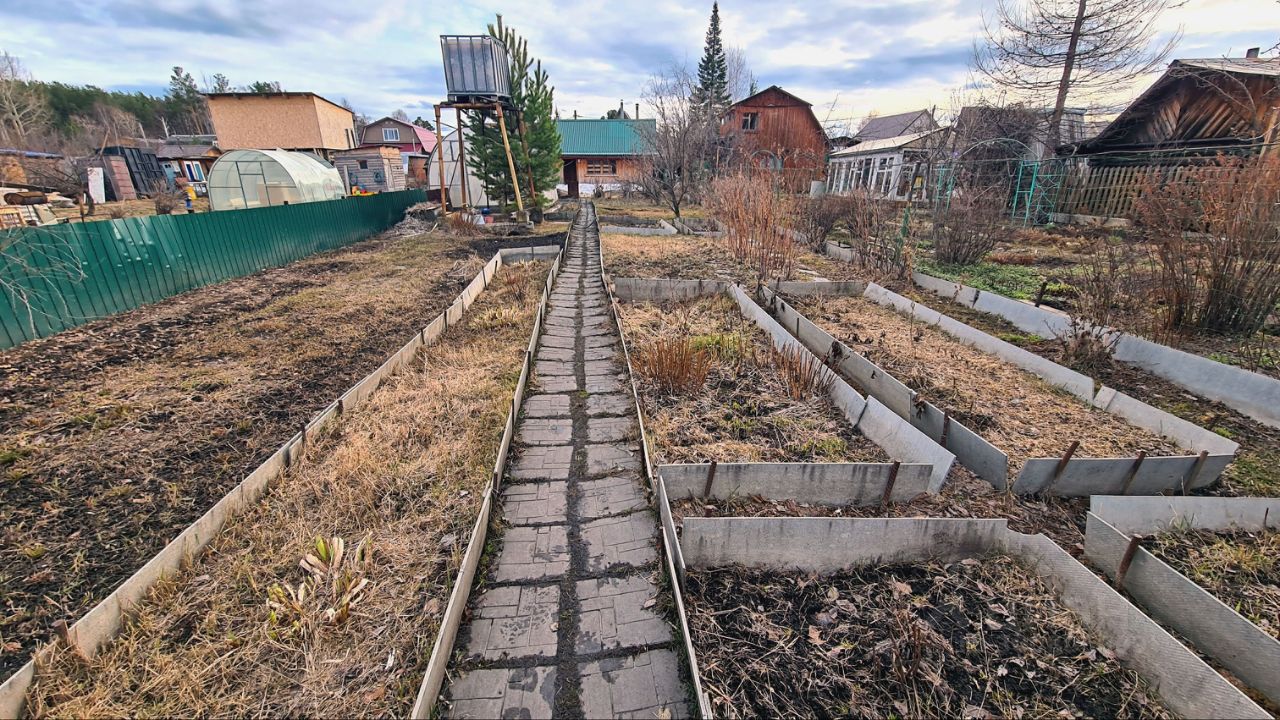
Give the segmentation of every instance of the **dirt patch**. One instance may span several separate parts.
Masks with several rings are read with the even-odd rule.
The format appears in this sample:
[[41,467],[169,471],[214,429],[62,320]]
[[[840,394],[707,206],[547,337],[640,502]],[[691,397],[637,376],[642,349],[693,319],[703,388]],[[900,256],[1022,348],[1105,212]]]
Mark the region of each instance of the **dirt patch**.
[[1156,535],[1143,540],[1144,547],[1269,634],[1280,640],[1280,532],[1222,532],[1182,529]]
[[796,309],[849,346],[1009,455],[1011,477],[1016,476],[1027,459],[1060,457],[1074,441],[1079,441],[1078,457],[1130,457],[1143,450],[1151,456],[1187,454],[1174,444],[1110,414],[1093,408],[1027,372],[957,340],[942,331],[859,297],[828,297],[794,298]]
[[651,380],[637,376],[646,423],[660,460],[665,463],[736,462],[886,462],[884,452],[860,434],[824,396],[797,400],[789,398],[782,378],[773,363],[769,341],[761,330],[743,316],[735,303],[727,297],[719,296],[681,303],[659,304],[627,304],[619,307],[631,354],[645,351],[659,339],[688,338],[694,349],[710,355],[711,365],[701,389],[692,393],[662,393]]
[[[197,565],[153,591],[117,641],[88,664],[63,651],[40,672],[30,700],[35,716],[329,715],[334,707],[359,707],[367,715],[400,716],[409,713],[429,657],[448,593],[495,458],[547,264],[506,266],[460,324],[383,387],[356,413],[343,419],[266,498],[222,534]],[[320,538],[345,538],[347,561],[314,576],[298,564],[309,553],[324,559],[315,542]],[[313,580],[308,599],[298,600],[294,588]]]
[[[1157,376],[1126,363],[1113,362],[1110,366],[1093,374],[1095,380],[1237,442],[1240,446],[1236,460],[1226,468],[1219,482],[1195,493],[1231,496],[1280,496],[1280,430],[1259,423],[1218,402],[1201,397]],[[975,310],[935,295],[917,290],[901,290],[909,297],[990,334],[1060,364],[1066,364],[1059,341],[1031,336],[1000,317]]]
[[[279,268],[200,289],[0,353],[0,504],[0,678],[19,668],[57,620],[79,618],[223,495],[337,396],[376,367],[448,305],[491,255],[495,240],[467,241],[442,233],[375,239]],[[527,239],[501,242],[516,247]]]
[[928,717],[1169,716],[1135,673],[1121,667],[1110,650],[1100,645],[1035,575],[1004,555],[946,565],[935,564],[866,568],[823,577],[737,569],[689,572],[687,598],[691,634],[698,653],[704,686],[717,717]]

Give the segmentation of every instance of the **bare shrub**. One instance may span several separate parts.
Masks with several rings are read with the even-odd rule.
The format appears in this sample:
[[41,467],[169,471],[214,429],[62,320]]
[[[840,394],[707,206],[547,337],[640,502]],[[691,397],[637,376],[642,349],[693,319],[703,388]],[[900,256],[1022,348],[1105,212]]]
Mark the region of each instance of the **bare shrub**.
[[999,241],[1011,235],[1011,231],[1006,221],[1004,195],[991,188],[977,188],[971,187],[958,190],[951,196],[949,203],[941,205],[934,211],[932,234],[935,257],[939,263],[955,265],[966,265],[978,262],[994,249]]
[[695,348],[687,337],[659,339],[636,352],[633,357],[637,373],[655,384],[660,392],[667,394],[686,394],[695,392],[701,388],[711,368],[713,356],[704,350]]
[[168,215],[185,204],[185,193],[179,188],[170,188],[166,183],[158,182],[153,185],[151,194],[156,215]]
[[849,217],[854,200],[851,196],[829,195],[823,195],[816,197],[795,198],[791,215],[791,227],[806,238],[811,246],[817,251],[821,251],[825,244],[827,237],[839,223]]
[[852,238],[856,239],[877,238],[881,235],[885,222],[889,215],[889,204],[877,198],[866,188],[859,187],[852,190],[844,196],[847,200],[847,213],[844,222]]
[[788,279],[792,274],[798,247],[792,236],[782,231],[783,221],[788,217],[791,204],[790,199],[782,194],[773,174],[749,168],[742,168],[735,172],[716,179],[711,184],[708,201],[715,214],[727,228],[724,241],[736,258],[750,266],[762,282]]
[[1110,331],[1116,311],[1132,300],[1132,286],[1134,262],[1132,248],[1113,238],[1100,238],[1084,252],[1085,260],[1079,264],[1070,284],[1074,294],[1074,311],[1067,331],[1058,337],[1067,364],[1082,371],[1094,374],[1109,367],[1119,335]]
[[769,359],[781,379],[789,397],[794,400],[802,400],[815,396],[823,396],[830,388],[833,381],[831,375],[825,372],[825,368],[820,360],[801,347],[794,345],[782,349],[773,348]]
[[123,207],[117,206],[113,206],[107,209],[107,214],[110,219],[121,219],[126,217],[126,211]]
[[1145,175],[1135,203],[1135,219],[1147,240],[1155,246],[1159,275],[1155,289],[1164,307],[1163,321],[1167,329],[1229,334],[1250,334],[1260,329],[1280,298],[1280,155],[1247,159],[1221,156],[1202,166],[1152,170]]

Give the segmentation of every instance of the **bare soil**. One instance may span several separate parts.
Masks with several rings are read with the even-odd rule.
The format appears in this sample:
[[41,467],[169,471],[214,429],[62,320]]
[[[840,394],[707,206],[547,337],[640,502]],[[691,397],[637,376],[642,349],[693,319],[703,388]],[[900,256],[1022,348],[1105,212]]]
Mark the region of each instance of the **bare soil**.
[[687,598],[691,636],[697,650],[704,684],[716,717],[1170,717],[1138,676],[1116,663],[1113,652],[1098,643],[1035,575],[1003,555],[946,565],[930,564],[864,568],[824,577],[731,568],[688,573]]
[[75,621],[125,579],[342,392],[381,363],[446,306],[498,247],[561,242],[561,237],[465,240],[446,234],[397,236],[393,231],[384,237],[188,293],[0,353],[0,624],[0,678],[19,668],[57,620]]
[[1280,640],[1280,532],[1220,532],[1184,529],[1159,534],[1143,540],[1144,547],[1274,637]]
[[[1218,402],[1198,396],[1168,381],[1126,363],[1112,362],[1109,367],[1094,371],[1079,367],[1073,368],[1091,375],[1100,382],[1237,442],[1240,446],[1236,460],[1226,468],[1219,483],[1196,492],[1230,496],[1280,496],[1280,430],[1259,423]],[[1055,362],[1070,366],[1058,341],[1028,335],[1000,317],[974,310],[931,293],[902,289],[905,294],[956,319]]]
[[887,462],[884,452],[860,434],[824,396],[792,401],[769,357],[770,344],[764,333],[742,315],[736,304],[724,296],[679,303],[621,305],[620,309],[629,349],[633,355],[660,338],[690,338],[693,346],[711,354],[713,363],[701,390],[691,394],[663,394],[652,382],[638,375],[641,405],[660,460],[665,463],[736,462]]
[[[494,462],[547,264],[507,265],[459,324],[375,393],[368,404],[340,421],[264,500],[225,530],[196,565],[158,587],[136,612],[120,637],[89,663],[64,650],[40,670],[29,701],[35,716],[330,716],[355,711],[368,716],[406,716],[415,698],[457,568]],[[316,538],[345,538],[346,560],[313,577],[298,561],[316,552]],[[305,586],[311,597],[300,601],[284,589]]]
[[1144,450],[1151,456],[1188,454],[1172,443],[1104,411],[1097,410],[1027,372],[957,340],[942,331],[860,297],[813,297],[792,299],[796,309],[857,352],[873,362],[1009,455],[1011,476],[1016,476],[1027,459],[1060,457],[1074,441],[1079,441],[1078,457],[1127,457]]

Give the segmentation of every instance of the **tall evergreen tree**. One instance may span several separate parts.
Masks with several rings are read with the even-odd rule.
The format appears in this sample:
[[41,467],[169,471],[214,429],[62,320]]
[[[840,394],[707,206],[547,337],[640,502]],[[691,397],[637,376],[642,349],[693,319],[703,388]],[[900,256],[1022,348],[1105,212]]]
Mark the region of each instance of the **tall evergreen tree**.
[[183,133],[191,133],[195,134],[208,132],[209,122],[205,101],[198,88],[192,75],[179,66],[173,66],[168,93],[165,100],[167,115],[173,130]]
[[[530,58],[526,40],[504,25],[499,14],[496,24],[488,25],[489,34],[503,43],[509,56],[511,101],[518,114],[505,118],[521,194],[527,204],[541,204],[541,197],[530,198],[528,182],[530,169],[538,192],[554,187],[560,176],[560,137],[553,118],[554,90],[540,61]],[[485,111],[471,111],[467,121],[467,161],[492,201],[504,204],[515,201],[501,135],[495,114]],[[525,136],[529,147],[527,159],[520,139],[519,124],[521,117],[525,125]]]
[[728,70],[726,56],[722,41],[718,6],[718,2],[714,2],[706,37],[703,56],[699,62],[697,83],[691,99],[695,105],[705,106],[709,111],[718,111],[728,107],[731,101],[728,85]]

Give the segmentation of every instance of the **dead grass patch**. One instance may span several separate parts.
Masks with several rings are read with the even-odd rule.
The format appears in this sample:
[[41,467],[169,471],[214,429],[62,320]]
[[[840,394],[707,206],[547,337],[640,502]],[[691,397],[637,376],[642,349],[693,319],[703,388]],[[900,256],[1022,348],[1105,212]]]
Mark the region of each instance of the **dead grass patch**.
[[826,577],[731,568],[688,573],[689,622],[705,687],[716,717],[1118,717],[1170,717],[1136,674],[1120,666],[1113,653],[1091,636],[1039,578],[1006,556],[992,556],[945,565],[935,563],[861,568]]
[[662,340],[686,337],[694,351],[704,351],[712,360],[702,391],[676,395],[665,393],[641,374],[639,385],[646,422],[662,463],[819,461],[823,462],[886,461],[884,452],[856,431],[848,421],[826,398],[813,393],[800,400],[792,399],[782,376],[772,362],[772,346],[762,331],[742,316],[736,304],[727,297],[720,296],[681,303],[659,304],[625,304],[619,307],[633,357]]
[[[196,565],[155,589],[116,641],[89,663],[60,651],[40,672],[29,697],[34,716],[405,715],[414,700],[465,541],[490,474],[533,317],[536,293],[545,263],[505,267],[463,321],[383,387],[356,414],[342,419],[256,508],[228,526]],[[348,561],[342,564],[331,538],[345,539]]]
[[1280,532],[1219,532],[1204,530],[1177,529],[1144,539],[1143,544],[1150,551],[1272,636],[1280,639]]
[[[675,278],[682,279],[718,279],[753,286],[756,277],[751,268],[735,259],[723,242],[712,238],[683,235],[655,237],[610,234],[600,236],[607,273],[614,277]],[[858,273],[852,265],[834,260],[805,248],[797,248],[794,276],[796,280],[849,280],[858,278]]]
[[831,297],[795,298],[796,309],[854,349],[1010,455],[1011,477],[1018,473],[1027,459],[1061,456],[1073,441],[1080,440],[1080,457],[1126,457],[1145,450],[1150,456],[1183,454],[1174,444],[1106,412],[1095,409],[1016,366],[956,340],[943,331],[858,297]]

